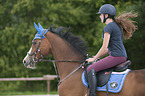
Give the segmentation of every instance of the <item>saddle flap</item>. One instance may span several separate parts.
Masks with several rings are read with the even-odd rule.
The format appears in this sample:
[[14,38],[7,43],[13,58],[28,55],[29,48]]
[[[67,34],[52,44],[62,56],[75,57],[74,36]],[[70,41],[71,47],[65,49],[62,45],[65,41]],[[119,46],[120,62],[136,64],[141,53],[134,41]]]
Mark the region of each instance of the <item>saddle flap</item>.
[[[97,82],[97,86],[100,87],[105,86],[103,85],[107,84],[108,81],[110,77],[113,70],[114,69],[105,69],[107,70],[103,70],[96,73]],[[86,81],[88,82],[87,69],[86,71],[87,67],[85,70],[85,73],[84,73]]]
[[98,87],[102,87],[102,86],[106,85],[110,77],[113,70],[111,69],[106,69],[108,70],[104,70],[97,73],[97,85]]

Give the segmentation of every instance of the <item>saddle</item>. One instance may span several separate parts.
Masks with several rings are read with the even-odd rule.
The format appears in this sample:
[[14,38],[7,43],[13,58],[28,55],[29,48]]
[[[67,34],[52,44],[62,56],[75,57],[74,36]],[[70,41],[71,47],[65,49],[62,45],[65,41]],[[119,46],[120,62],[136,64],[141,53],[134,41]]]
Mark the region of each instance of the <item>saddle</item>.
[[[128,61],[126,61],[114,67],[104,70],[97,72],[97,77],[96,75],[97,81],[97,86],[100,87],[101,87],[107,84],[112,72],[115,71],[116,72],[120,72],[124,71],[129,68],[130,68],[131,62],[129,59]],[[87,79],[87,74],[86,76],[87,71],[86,73],[87,68],[86,67],[85,73],[86,81]]]

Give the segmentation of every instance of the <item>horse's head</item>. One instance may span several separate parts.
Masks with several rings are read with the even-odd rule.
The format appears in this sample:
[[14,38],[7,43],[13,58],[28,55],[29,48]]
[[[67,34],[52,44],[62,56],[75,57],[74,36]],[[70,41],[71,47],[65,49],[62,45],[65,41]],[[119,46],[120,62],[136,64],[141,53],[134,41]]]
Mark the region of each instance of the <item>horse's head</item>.
[[48,28],[46,31],[46,29],[42,29],[44,28],[39,24],[41,23],[38,23],[39,27],[35,24],[35,23],[34,21],[34,25],[37,31],[37,33],[32,41],[32,45],[29,51],[26,56],[23,60],[23,65],[24,63],[25,67],[33,69],[35,69],[35,66],[39,59],[42,58],[51,52],[50,49],[50,44],[47,38],[46,39],[44,35],[48,32]]

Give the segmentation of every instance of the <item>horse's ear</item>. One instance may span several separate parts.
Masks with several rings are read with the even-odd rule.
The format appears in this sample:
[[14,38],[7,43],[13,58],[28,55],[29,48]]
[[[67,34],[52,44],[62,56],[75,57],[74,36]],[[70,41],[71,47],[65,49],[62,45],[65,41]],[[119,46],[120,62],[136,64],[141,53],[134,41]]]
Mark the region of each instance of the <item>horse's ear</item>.
[[42,24],[38,23],[40,29],[45,29],[40,25]]
[[34,25],[37,31],[39,32],[39,29],[35,22],[34,21]]

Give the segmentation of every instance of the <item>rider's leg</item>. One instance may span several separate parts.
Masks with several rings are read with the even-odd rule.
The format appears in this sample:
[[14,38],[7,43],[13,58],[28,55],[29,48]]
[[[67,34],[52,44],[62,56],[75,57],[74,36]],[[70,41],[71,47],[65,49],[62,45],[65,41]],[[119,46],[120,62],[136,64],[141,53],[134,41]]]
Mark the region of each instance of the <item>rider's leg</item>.
[[97,84],[97,80],[95,72],[95,70],[93,69],[89,71],[88,74],[88,80],[90,91],[89,92],[89,96],[96,96],[96,92]]

